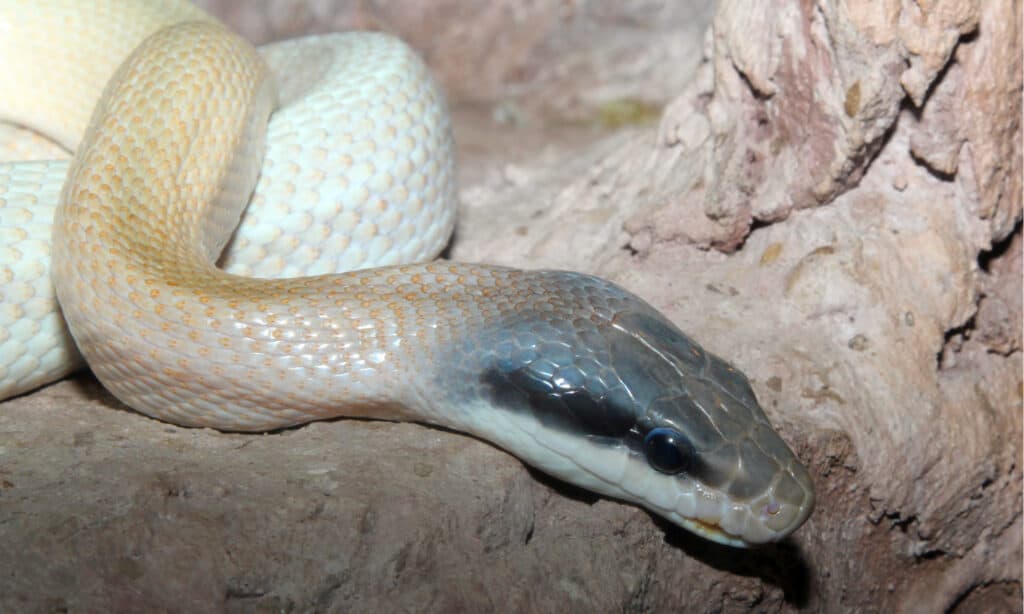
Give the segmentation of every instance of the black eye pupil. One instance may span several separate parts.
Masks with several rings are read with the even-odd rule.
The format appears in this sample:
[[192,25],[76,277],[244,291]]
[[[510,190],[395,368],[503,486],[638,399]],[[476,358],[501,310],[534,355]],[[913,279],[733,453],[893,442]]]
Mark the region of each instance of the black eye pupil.
[[644,437],[644,451],[649,464],[655,469],[663,473],[672,474],[680,473],[688,468],[692,455],[689,444],[683,436],[676,430],[662,427],[653,429]]

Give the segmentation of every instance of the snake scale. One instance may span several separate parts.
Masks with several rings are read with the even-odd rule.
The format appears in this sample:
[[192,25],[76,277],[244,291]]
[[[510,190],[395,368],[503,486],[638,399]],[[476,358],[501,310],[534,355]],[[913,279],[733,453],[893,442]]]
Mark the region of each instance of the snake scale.
[[[709,539],[739,547],[780,540],[800,526],[812,511],[814,496],[809,474],[768,422],[745,376],[706,351],[642,299],[603,279],[574,272],[536,271],[430,260],[452,229],[455,195],[451,134],[443,97],[414,53],[394,38],[378,34],[345,34],[289,41],[257,51],[212,18],[179,0],[3,2],[0,11],[0,57],[14,68],[0,78],[0,117],[40,130],[75,151],[70,166],[44,162],[0,166],[0,251],[2,343],[40,331],[38,316],[60,318],[45,300],[25,300],[47,266],[73,342],[102,384],[129,407],[160,420],[230,431],[264,431],[334,417],[361,417],[442,425],[493,443],[551,475],[607,496],[633,502]],[[3,395],[17,394],[63,374],[75,354],[56,323],[40,359],[24,340],[14,370],[0,376]],[[61,172],[66,174],[53,217],[52,241],[28,237],[27,226],[49,227],[26,211]],[[54,53],[51,31],[72,30],[63,43],[76,53]]]

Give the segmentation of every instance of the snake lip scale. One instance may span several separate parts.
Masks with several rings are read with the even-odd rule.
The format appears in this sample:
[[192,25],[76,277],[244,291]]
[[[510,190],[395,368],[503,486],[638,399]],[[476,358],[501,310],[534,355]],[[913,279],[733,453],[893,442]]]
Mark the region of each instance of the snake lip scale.
[[[373,34],[334,35],[291,41],[259,51],[193,6],[176,0],[81,3],[60,0],[0,1],[0,26],[25,35],[0,49],[0,57],[39,42],[39,31],[73,22],[88,54],[101,34],[116,39],[117,52],[95,50],[101,70],[76,99],[96,102],[90,119],[80,111],[53,111],[37,100],[0,106],[0,116],[41,129],[75,150],[52,217],[52,259],[25,270],[51,269],[53,287],[75,345],[103,385],[130,408],[170,423],[235,431],[267,431],[335,416],[428,422],[474,435],[569,483],[640,506],[702,536],[728,545],[747,546],[784,539],[804,522],[814,506],[811,476],[768,422],[745,375],[705,350],[641,298],[602,278],[567,271],[530,271],[478,264],[429,261],[451,232],[455,207],[452,135],[443,97],[420,59],[396,38]],[[22,210],[18,194],[43,182],[9,179],[48,172],[38,165],[0,166],[0,213]],[[85,69],[42,48],[40,61],[58,66],[29,73],[59,75],[73,89]],[[0,81],[0,93],[30,97],[30,85],[15,78]],[[0,392],[27,386],[24,368],[14,383],[0,371]],[[276,220],[252,230],[249,204]],[[423,234],[430,238],[408,253],[394,255]],[[51,331],[47,352],[67,338]],[[28,313],[19,303],[7,309],[27,321]],[[18,259],[28,248],[8,250]]]

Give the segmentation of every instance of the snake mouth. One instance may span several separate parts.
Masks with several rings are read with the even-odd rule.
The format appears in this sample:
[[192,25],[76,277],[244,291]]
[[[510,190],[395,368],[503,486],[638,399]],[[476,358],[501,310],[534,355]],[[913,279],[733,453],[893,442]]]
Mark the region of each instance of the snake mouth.
[[681,518],[680,522],[684,528],[704,538],[717,543],[734,547],[743,548],[748,548],[753,545],[740,537],[727,532],[718,524],[714,522],[688,518]]
[[808,491],[803,501],[798,504],[781,502],[772,497],[767,503],[763,500],[752,502],[752,505],[738,504],[721,505],[721,512],[706,509],[701,513],[683,515],[683,510],[677,508],[672,515],[677,524],[702,537],[720,544],[741,548],[750,548],[777,542],[787,537],[807,519],[813,509],[813,492]]

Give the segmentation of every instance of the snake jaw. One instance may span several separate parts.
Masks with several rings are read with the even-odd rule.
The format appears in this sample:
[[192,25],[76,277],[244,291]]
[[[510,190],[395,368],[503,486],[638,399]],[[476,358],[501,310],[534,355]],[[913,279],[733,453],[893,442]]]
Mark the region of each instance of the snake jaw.
[[759,546],[779,541],[787,537],[804,523],[813,509],[814,503],[813,492],[809,492],[808,496],[800,504],[780,503],[770,493],[749,502],[735,502],[719,492],[717,496],[722,500],[718,508],[724,511],[716,517],[706,515],[686,516],[676,510],[677,524],[709,540],[729,546],[746,548]]
[[[714,542],[733,547],[746,548],[755,547],[779,541],[787,537],[804,523],[813,509],[813,494],[797,505],[781,503],[768,494],[749,502],[735,501],[722,492],[714,491],[690,480],[685,480],[685,484],[676,487],[691,489],[689,496],[681,494],[677,498],[675,507],[670,510],[661,509],[656,512],[693,533]],[[634,500],[647,508],[651,507],[649,501]]]
[[548,428],[532,414],[507,410],[494,412],[486,419],[478,419],[494,407],[480,406],[464,415],[471,420],[459,425],[462,429],[494,442],[529,464],[564,481],[611,498],[636,504],[709,541],[737,548],[749,548],[781,540],[798,528],[808,516],[813,505],[813,497],[797,506],[776,500],[770,492],[749,502],[735,501],[721,491],[707,487],[688,477],[662,474],[652,470],[643,455],[623,443],[617,443],[607,438],[580,437]]

